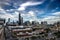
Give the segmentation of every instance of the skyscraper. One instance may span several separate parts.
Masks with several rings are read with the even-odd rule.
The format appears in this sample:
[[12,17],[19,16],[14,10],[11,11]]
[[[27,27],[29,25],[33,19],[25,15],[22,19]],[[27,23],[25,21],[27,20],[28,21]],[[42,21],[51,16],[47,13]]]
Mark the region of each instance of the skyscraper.
[[22,19],[20,12],[19,14],[19,20],[18,24],[21,25],[23,24],[23,17]]
[[21,25],[23,25],[23,17],[21,17]]
[[8,22],[10,22],[10,18],[8,18]]

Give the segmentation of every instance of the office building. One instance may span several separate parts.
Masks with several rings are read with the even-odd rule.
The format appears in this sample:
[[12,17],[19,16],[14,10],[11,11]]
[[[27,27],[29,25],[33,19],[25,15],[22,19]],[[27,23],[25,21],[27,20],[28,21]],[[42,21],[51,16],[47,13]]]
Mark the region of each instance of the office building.
[[23,16],[22,18],[20,12],[19,14],[19,19],[17,20],[19,20],[18,24],[21,25],[23,24]]

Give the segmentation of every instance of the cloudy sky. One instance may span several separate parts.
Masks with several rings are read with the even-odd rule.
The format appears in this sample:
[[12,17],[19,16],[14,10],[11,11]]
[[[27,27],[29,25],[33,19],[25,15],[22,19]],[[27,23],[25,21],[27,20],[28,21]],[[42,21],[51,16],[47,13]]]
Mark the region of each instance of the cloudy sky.
[[14,21],[18,20],[18,14],[21,13],[21,17],[22,16],[24,21],[29,21],[27,20],[32,21],[34,21],[32,20],[40,22],[43,21],[47,21],[49,23],[53,23],[59,21],[60,21],[60,0],[0,0],[0,18],[7,18],[5,19],[11,18],[11,22],[13,19]]

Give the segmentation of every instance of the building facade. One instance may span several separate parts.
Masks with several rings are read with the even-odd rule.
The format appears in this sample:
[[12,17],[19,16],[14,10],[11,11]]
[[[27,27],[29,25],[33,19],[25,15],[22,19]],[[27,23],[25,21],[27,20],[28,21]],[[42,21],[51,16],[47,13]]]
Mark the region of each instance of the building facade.
[[23,16],[22,18],[20,13],[19,12],[19,16],[18,21],[19,19],[18,24],[21,25],[23,24]]

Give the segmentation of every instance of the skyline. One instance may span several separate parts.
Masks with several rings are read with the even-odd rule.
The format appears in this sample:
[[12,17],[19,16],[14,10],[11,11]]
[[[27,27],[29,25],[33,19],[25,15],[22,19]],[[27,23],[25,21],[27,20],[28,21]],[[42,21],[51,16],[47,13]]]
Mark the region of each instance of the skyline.
[[15,21],[18,20],[18,14],[21,13],[21,17],[22,16],[24,21],[29,21],[27,20],[32,21],[34,20],[39,22],[42,21],[47,21],[49,23],[53,23],[57,21],[60,21],[60,1],[58,0],[17,0],[19,1],[15,0],[0,0],[0,17],[2,18],[6,18],[6,19],[10,18],[12,20],[10,21],[15,20]]

